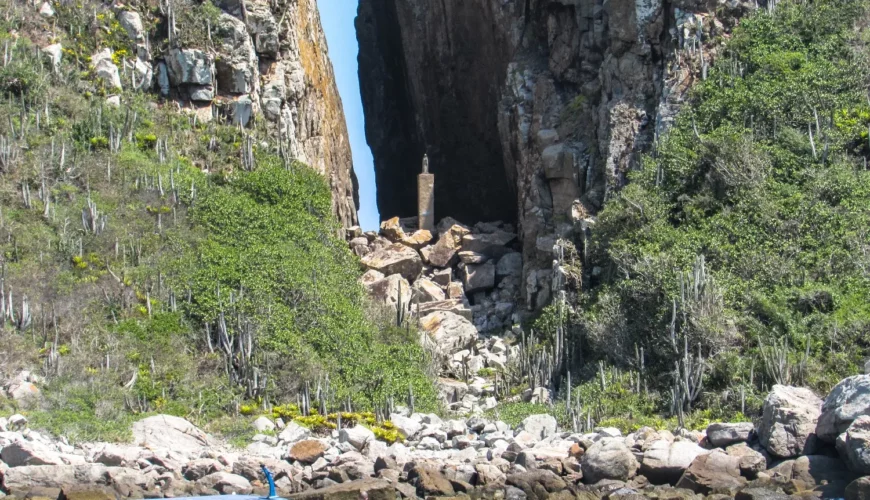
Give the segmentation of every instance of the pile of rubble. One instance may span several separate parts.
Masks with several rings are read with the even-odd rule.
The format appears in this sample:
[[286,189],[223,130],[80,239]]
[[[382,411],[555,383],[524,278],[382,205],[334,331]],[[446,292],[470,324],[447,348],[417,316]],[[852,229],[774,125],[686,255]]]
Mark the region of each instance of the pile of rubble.
[[445,401],[451,410],[471,413],[496,406],[494,381],[478,375],[485,369],[503,372],[508,364],[518,356],[519,350],[497,336],[510,340],[513,336],[512,327],[523,320],[527,311],[520,309],[523,263],[513,226],[501,222],[481,223],[469,227],[449,217],[440,221],[434,233],[417,227],[417,218],[403,219],[396,217],[382,223],[380,232],[363,232],[357,227],[346,230],[350,247],[367,269],[361,281],[376,301],[396,311],[398,320],[416,316],[425,339],[442,358],[442,377],[440,384]]
[[349,246],[360,258],[368,270],[363,281],[382,302],[395,306],[401,297],[403,306],[422,316],[435,311],[450,311],[471,320],[478,331],[486,333],[501,333],[522,319],[523,312],[518,310],[523,265],[522,256],[517,247],[517,235],[512,225],[499,222],[477,224],[471,228],[449,217],[440,221],[434,234],[424,229],[417,229],[417,218],[400,219],[395,217],[382,223],[379,233],[369,232],[364,233],[357,227],[348,229]]
[[0,477],[4,494],[22,498],[99,491],[111,496],[146,497],[265,492],[259,464],[266,464],[274,473],[280,494],[294,498],[360,498],[363,491],[385,499],[471,496],[477,498],[525,500],[557,495],[561,498],[708,498],[713,499],[868,498],[870,485],[870,374],[842,380],[824,402],[807,389],[776,385],[764,403],[764,415],[757,425],[748,422],[713,424],[703,431],[641,429],[626,435],[614,428],[599,428],[587,433],[564,432],[551,415],[530,415],[516,429],[503,422],[475,417],[464,420],[443,420],[435,414],[410,414],[402,408],[389,417],[402,439],[390,445],[376,439],[372,431],[360,425],[317,435],[293,422],[286,424],[260,416],[254,424],[261,432],[244,451],[234,451],[181,418],[162,415],[149,417],[133,425],[134,444],[89,443],[73,447],[28,429],[22,416],[0,421]]

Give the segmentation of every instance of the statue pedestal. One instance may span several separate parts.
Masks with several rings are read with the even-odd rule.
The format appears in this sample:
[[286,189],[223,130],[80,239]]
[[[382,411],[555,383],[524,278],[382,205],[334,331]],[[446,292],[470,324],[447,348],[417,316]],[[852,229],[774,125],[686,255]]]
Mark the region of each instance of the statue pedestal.
[[419,229],[430,231],[434,236],[435,228],[434,205],[434,174],[426,173],[418,174],[418,221]]

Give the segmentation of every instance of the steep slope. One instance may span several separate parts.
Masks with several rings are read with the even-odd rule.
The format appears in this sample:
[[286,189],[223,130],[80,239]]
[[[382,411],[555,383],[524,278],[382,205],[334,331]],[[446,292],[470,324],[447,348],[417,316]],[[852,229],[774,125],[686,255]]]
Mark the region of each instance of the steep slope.
[[0,267],[0,412],[23,411],[41,428],[75,439],[122,439],[134,414],[156,411],[184,415],[204,423],[258,408],[289,403],[309,386],[319,387],[331,410],[352,404],[365,409],[413,390],[420,408],[435,406],[435,394],[414,329],[396,328],[392,317],[382,319],[359,287],[360,266],[339,236],[343,225],[355,221],[352,180],[342,115],[317,18],[313,3],[288,2],[281,30],[268,29],[269,5],[247,2],[247,14],[232,15],[233,6],[175,0],[162,5],[46,2],[42,5],[1,0],[0,43],[5,46],[0,75]]
[[450,215],[467,223],[495,219],[517,222],[524,249],[526,297],[530,304],[546,304],[550,295],[554,241],[561,236],[582,245],[588,214],[594,214],[625,180],[625,173],[638,164],[639,153],[648,149],[664,124],[670,121],[688,86],[701,75],[736,19],[748,9],[749,2],[657,1],[503,0],[446,0],[442,2],[383,0],[361,0],[356,30],[360,45],[360,78],[367,123],[367,138],[374,154],[380,212],[386,216],[414,214],[413,176],[419,169],[419,157],[427,151],[436,177],[436,217]]

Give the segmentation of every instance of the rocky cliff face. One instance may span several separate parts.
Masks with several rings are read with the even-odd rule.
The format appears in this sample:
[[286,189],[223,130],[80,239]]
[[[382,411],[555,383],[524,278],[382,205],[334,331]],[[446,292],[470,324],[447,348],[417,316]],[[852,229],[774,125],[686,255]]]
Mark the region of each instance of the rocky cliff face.
[[[205,120],[221,117],[243,127],[251,126],[254,120],[264,120],[279,147],[290,157],[306,163],[326,176],[332,189],[334,213],[344,226],[354,225],[357,221],[358,194],[345,120],[315,0],[220,0],[215,2],[220,9],[213,25],[209,22],[207,39],[197,33],[196,20],[185,17],[181,10],[196,8],[176,1],[161,7],[168,21],[166,49],[152,55],[147,44],[140,44],[139,55],[143,67],[149,69],[141,87],[151,87],[150,66],[153,58],[157,87],[164,96],[172,98]],[[147,35],[137,12],[133,9],[120,12],[119,17],[131,19],[128,30],[133,38],[144,40]]]
[[563,282],[563,271],[552,263],[561,239],[579,247],[603,202],[625,183],[627,171],[639,166],[639,154],[649,149],[664,126],[671,120],[691,83],[701,77],[737,18],[750,8],[741,0],[442,0],[361,0],[357,22],[361,84],[369,144],[374,154],[380,213],[413,215],[415,195],[413,180],[423,152],[428,152],[436,179],[436,217],[452,216],[467,223],[497,219],[517,223],[523,247],[525,298],[531,307],[548,302],[554,282]]

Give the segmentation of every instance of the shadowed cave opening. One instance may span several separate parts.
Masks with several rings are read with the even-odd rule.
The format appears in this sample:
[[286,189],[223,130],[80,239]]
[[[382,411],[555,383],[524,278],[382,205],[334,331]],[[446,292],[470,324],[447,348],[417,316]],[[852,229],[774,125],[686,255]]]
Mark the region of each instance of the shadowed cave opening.
[[[450,216],[466,224],[499,220],[515,225],[517,218],[517,197],[512,176],[506,171],[497,122],[500,81],[507,63],[506,55],[459,49],[452,53],[448,64],[433,55],[418,74],[409,75],[404,55],[401,25],[395,1],[362,1],[356,21],[357,37],[360,43],[359,58],[360,87],[366,124],[366,137],[374,158],[377,204],[382,220],[395,216],[407,217],[417,215],[417,176],[421,171],[423,153],[429,154],[430,172],[435,175],[435,221]],[[452,42],[455,47],[480,47],[479,39],[478,14],[472,10],[456,13],[461,28],[455,28]],[[442,85],[445,80],[465,84]],[[422,90],[413,82],[425,82]]]

